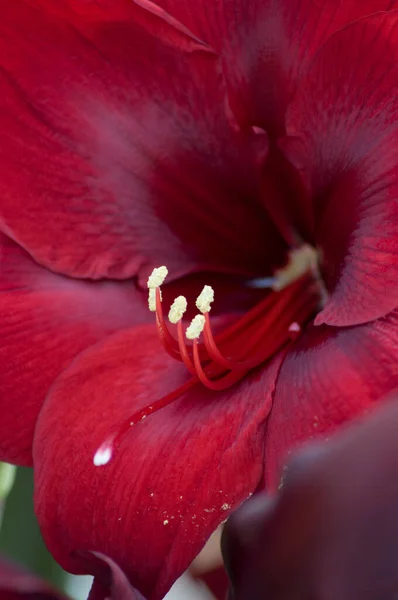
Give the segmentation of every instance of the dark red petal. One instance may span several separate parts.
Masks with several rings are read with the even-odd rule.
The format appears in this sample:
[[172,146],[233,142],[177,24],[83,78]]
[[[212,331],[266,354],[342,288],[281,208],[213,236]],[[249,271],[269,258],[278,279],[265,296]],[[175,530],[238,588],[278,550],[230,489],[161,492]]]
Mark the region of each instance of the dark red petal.
[[160,348],[155,327],[144,327],[114,336],[81,356],[57,381],[42,410],[36,430],[34,453],[36,484],[36,510],[45,540],[54,556],[68,570],[81,573],[88,570],[74,553],[87,549],[107,553],[124,571],[133,585],[150,600],[160,599],[174,581],[188,566],[210,535],[229,513],[255,490],[263,475],[263,451],[265,422],[271,406],[274,385],[281,358],[276,359],[267,370],[253,374],[238,385],[221,393],[212,392],[198,385],[173,404],[153,414],[131,429],[108,465],[100,467],[93,466],[93,456],[112,431],[137,410],[150,404],[188,380],[186,371]]
[[86,37],[63,19],[57,19],[22,2],[10,4],[1,0],[2,18],[0,26],[0,168],[0,213],[6,233],[25,247],[40,263],[67,274],[76,276],[126,278],[139,272],[144,279],[152,267],[166,262],[174,275],[197,270],[219,270],[251,275],[266,272],[281,247],[281,241],[258,202],[259,184],[252,137],[234,131],[226,115],[224,83],[214,56],[201,52],[185,53],[166,46],[131,20],[94,21]]
[[150,0],[90,0],[83,3],[78,0],[60,0],[56,4],[50,0],[26,0],[29,4],[44,8],[50,14],[66,19],[88,35],[93,23],[104,25],[112,21],[131,21],[143,27],[150,33],[166,43],[185,51],[192,52],[198,50],[215,54],[214,51],[169,14]]
[[277,384],[273,408],[269,421],[267,432],[266,457],[267,478],[269,486],[274,487],[278,484],[278,473],[287,458],[287,454],[300,444],[318,436],[328,435],[344,423],[367,411],[383,396],[398,386],[398,310],[371,324],[342,329],[324,326],[314,327],[304,334],[287,355],[280,372]]
[[396,594],[398,583],[397,563],[398,523],[396,507],[398,500],[398,481],[396,475],[398,467],[398,404],[396,394],[393,400],[375,414],[338,435],[329,445],[310,446],[289,463],[282,490],[272,498],[260,495],[248,502],[230,518],[224,530],[223,547],[233,586],[235,600],[262,600],[267,597],[276,600],[319,598],[337,598],[341,600],[371,600],[392,599]]
[[398,2],[391,0],[347,0],[343,2],[334,0],[315,1],[311,0],[226,0],[210,3],[205,0],[157,0],[158,4],[165,8],[197,35],[221,53],[229,88],[231,104],[240,121],[263,127],[275,136],[285,132],[285,113],[287,105],[296,87],[298,78],[306,69],[312,57],[327,38],[340,27],[367,14],[396,7]]
[[21,248],[3,236],[0,240],[1,272],[0,285],[0,360],[1,364],[0,383],[0,460],[31,466],[31,449],[35,423],[47,391],[57,376],[79,352],[115,331],[144,321],[151,317],[146,305],[146,295],[137,291],[133,282],[87,282],[75,280],[49,272],[38,265]]
[[375,319],[393,310],[398,304],[398,67],[395,57],[398,50],[398,11],[371,16],[361,20],[339,32],[327,42],[314,61],[289,110],[287,125],[288,134],[295,137],[284,141],[284,149],[294,164],[301,168],[306,185],[313,200],[315,219],[315,238],[323,258],[323,268],[327,286],[333,292],[325,308],[316,319],[316,324],[351,325]]
[[35,575],[29,573],[17,565],[11,562],[7,558],[0,557],[0,594],[1,600],[67,600],[66,596],[53,589],[44,581]]
[[141,594],[131,586],[126,576],[120,568],[115,562],[105,555],[97,552],[87,552],[82,554],[82,558],[86,558],[95,577],[88,599],[89,600],[145,600]]

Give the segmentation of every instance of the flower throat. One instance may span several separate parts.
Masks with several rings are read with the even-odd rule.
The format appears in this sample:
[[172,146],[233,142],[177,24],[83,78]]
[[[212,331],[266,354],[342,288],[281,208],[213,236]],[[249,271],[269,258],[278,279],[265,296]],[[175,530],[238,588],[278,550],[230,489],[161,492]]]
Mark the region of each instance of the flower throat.
[[121,440],[132,427],[150,415],[175,401],[195,385],[202,385],[214,391],[224,390],[236,384],[255,368],[268,362],[275,354],[297,338],[303,325],[313,316],[319,306],[320,296],[316,273],[316,251],[308,245],[294,251],[287,267],[277,272],[276,277],[271,279],[272,291],[261,301],[236,322],[217,336],[213,335],[210,319],[211,304],[214,300],[214,290],[209,286],[205,286],[196,301],[198,313],[184,331],[183,317],[187,309],[187,299],[183,296],[177,297],[171,305],[167,319],[176,326],[176,337],[171,333],[163,313],[161,287],[168,274],[166,266],[155,268],[148,280],[149,296],[148,300],[149,310],[156,313],[156,323],[160,340],[166,351],[171,357],[183,363],[192,376],[185,384],[130,416],[100,447],[95,454],[93,461],[96,466],[107,464]]

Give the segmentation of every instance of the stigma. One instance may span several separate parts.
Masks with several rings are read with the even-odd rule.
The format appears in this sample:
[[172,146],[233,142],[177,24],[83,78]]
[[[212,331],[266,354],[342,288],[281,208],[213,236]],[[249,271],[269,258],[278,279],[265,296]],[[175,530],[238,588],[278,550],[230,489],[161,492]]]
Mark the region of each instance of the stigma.
[[[306,324],[314,315],[319,307],[320,295],[317,282],[315,250],[307,245],[292,252],[291,259],[286,267],[276,272],[274,278],[267,278],[269,290],[261,301],[234,323],[219,334],[215,335],[210,316],[216,293],[211,286],[206,284],[194,302],[198,312],[189,324],[183,321],[189,304],[185,296],[179,295],[170,306],[167,319],[164,314],[161,288],[168,274],[167,266],[156,267],[148,278],[148,309],[154,313],[160,342],[171,357],[183,364],[191,376],[184,385],[130,416],[123,425],[106,440],[97,451],[93,461],[96,466],[105,465],[111,460],[114,448],[125,434],[134,426],[151,414],[174,402],[193,386],[200,385],[214,391],[223,391],[240,382],[248,373],[270,361],[278,352],[284,350],[298,338]],[[256,284],[252,287],[262,287]]]

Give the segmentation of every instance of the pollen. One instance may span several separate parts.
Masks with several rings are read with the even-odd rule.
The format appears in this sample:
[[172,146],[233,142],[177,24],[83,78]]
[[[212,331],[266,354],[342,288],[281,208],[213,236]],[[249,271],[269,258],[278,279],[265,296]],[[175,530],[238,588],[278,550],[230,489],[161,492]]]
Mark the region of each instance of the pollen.
[[291,252],[288,264],[283,268],[275,272],[275,284],[272,286],[275,291],[279,291],[285,288],[304,275],[308,271],[315,273],[318,267],[318,258],[317,251],[312,246],[305,244]]
[[211,309],[211,304],[214,300],[214,291],[211,286],[205,285],[202,291],[196,300],[196,306],[202,314],[208,313]]
[[183,296],[178,296],[174,301],[170,308],[168,318],[171,323],[176,324],[181,320],[187,308],[187,299]]
[[[148,306],[150,311],[152,312],[156,312],[156,288],[151,288],[149,289],[148,302]],[[160,300],[162,300],[162,295],[161,290],[159,290],[160,296]]]
[[161,286],[164,282],[168,274],[168,270],[166,266],[160,266],[162,267],[155,268],[152,272],[148,279],[147,283],[147,287],[151,290],[151,289],[155,289]]
[[186,331],[186,335],[187,339],[191,340],[198,339],[203,330],[205,326],[206,320],[204,316],[201,314],[195,316]]

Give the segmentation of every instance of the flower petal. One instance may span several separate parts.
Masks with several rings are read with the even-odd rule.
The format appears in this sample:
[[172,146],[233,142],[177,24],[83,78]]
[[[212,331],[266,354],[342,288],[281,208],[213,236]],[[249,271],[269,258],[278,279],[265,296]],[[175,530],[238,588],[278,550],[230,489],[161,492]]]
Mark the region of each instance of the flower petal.
[[0,460],[31,466],[31,450],[35,423],[47,391],[57,376],[79,352],[117,330],[145,321],[149,316],[146,306],[146,296],[136,290],[133,282],[87,282],[70,279],[47,271],[34,262],[27,253],[2,235],[0,242],[1,275],[0,282],[0,359],[1,363],[0,388],[0,408],[2,416],[0,420]]
[[192,52],[198,50],[214,53],[214,51],[169,14],[150,0],[87,0],[83,3],[78,0],[59,0],[56,4],[50,0],[26,0],[33,6],[44,8],[48,13],[68,20],[87,35],[93,22],[104,26],[108,23],[114,21],[132,21],[140,25],[157,38],[182,50]]
[[224,392],[213,393],[197,384],[182,397],[132,428],[121,443],[109,464],[99,467],[93,465],[94,454],[111,432],[138,410],[150,404],[187,381],[187,371],[160,349],[155,328],[144,326],[116,335],[81,356],[57,381],[42,410],[36,430],[34,453],[36,484],[36,510],[45,540],[54,556],[66,570],[82,573],[88,568],[77,559],[76,552],[88,549],[107,553],[124,571],[133,585],[150,600],[161,599],[176,578],[185,570],[211,534],[227,515],[256,489],[263,474],[264,428],[281,359],[276,359],[267,370],[248,377],[239,385]]
[[64,20],[54,18],[21,2],[12,5],[3,0],[4,8],[0,28],[0,81],[2,92],[0,100],[0,212],[3,230],[28,250],[38,262],[65,274],[94,278],[126,278],[139,272],[143,281],[154,266],[166,263],[174,276],[200,270],[218,270],[253,275],[267,271],[281,247],[281,240],[258,201],[260,181],[254,161],[255,147],[251,136],[234,131],[226,115],[224,84],[215,58],[204,52],[185,53],[166,46],[130,20],[93,23],[87,38]]
[[331,433],[342,424],[370,410],[375,403],[398,386],[398,309],[386,317],[370,324],[342,329],[324,326],[314,327],[303,335],[288,354],[282,366],[277,383],[273,407],[267,431],[266,455],[267,479],[269,486],[274,487],[278,484],[278,473],[286,460],[286,456],[298,445],[310,439]]
[[231,104],[240,122],[263,127],[275,137],[285,132],[285,112],[299,78],[305,71],[311,59],[326,39],[335,31],[346,24],[368,14],[397,7],[398,3],[394,0],[346,0],[342,1],[330,0],[319,1],[313,0],[224,0],[211,4],[205,0],[158,0],[158,4],[167,10],[198,36],[222,54],[229,88]]
[[117,564],[105,555],[97,552],[88,552],[81,556],[86,559],[90,564],[90,570],[92,570],[95,576],[88,600],[145,600],[141,594],[131,586],[126,576]]
[[225,559],[234,589],[233,599],[262,600],[267,597],[276,600],[318,598],[338,598],[342,600],[375,600],[393,598],[398,585],[396,562],[398,531],[397,507],[398,497],[398,482],[396,476],[398,465],[398,401],[395,393],[371,418],[362,419],[338,434],[328,445],[309,445],[288,464],[283,487],[278,494],[271,497],[259,495],[249,501],[229,519],[224,530],[223,545]]
[[5,558],[0,557],[0,596],[2,600],[67,600],[66,596],[51,588],[49,584],[33,574],[29,573],[17,565]]
[[335,34],[325,45],[315,59],[289,110],[287,125],[288,134],[293,137],[284,141],[284,149],[294,164],[301,168],[308,191],[312,198],[315,217],[314,236],[324,260],[323,268],[327,286],[333,292],[325,308],[316,319],[316,324],[353,325],[375,319],[386,314],[398,306],[398,68],[395,58],[398,48],[398,10],[365,18]]

